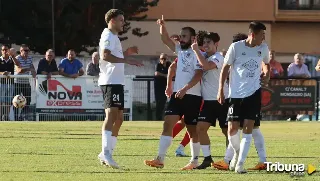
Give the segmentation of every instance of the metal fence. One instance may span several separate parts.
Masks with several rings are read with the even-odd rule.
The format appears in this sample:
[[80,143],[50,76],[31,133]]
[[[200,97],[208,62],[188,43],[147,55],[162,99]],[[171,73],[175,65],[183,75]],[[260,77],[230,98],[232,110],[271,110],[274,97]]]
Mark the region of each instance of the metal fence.
[[[37,111],[37,102],[45,101],[40,99],[36,89],[36,81],[38,81],[38,77],[34,78],[30,75],[12,75],[8,77],[0,75],[0,115],[2,121],[33,121],[37,120],[42,121],[103,121],[105,116],[102,105],[100,111],[86,112],[85,113],[70,109],[68,111],[58,112],[41,112]],[[129,110],[125,110],[124,120],[131,120],[128,111],[132,113],[132,120],[156,120],[156,104],[154,90],[154,76],[135,76],[130,93],[129,93],[132,97],[132,106]],[[271,81],[269,88],[276,89],[280,89],[285,85],[293,87],[306,86],[314,86],[315,91],[312,96],[314,100],[311,104],[315,104],[311,112],[310,107],[304,111],[303,104],[297,104],[299,109],[295,108],[291,110],[286,109],[284,112],[278,107],[276,111],[272,110],[264,111],[265,119],[272,120],[280,120],[291,114],[300,114],[305,116],[301,118],[303,119],[318,120],[319,116],[319,78],[294,80],[286,78],[280,79],[275,79]],[[12,100],[14,96],[20,94],[21,94],[27,98],[27,105],[22,109],[17,109],[12,106]],[[287,101],[285,99],[276,97],[270,100],[277,104],[282,104],[277,102],[279,100]],[[307,80],[315,80],[316,83],[309,84]],[[262,103],[267,105],[265,98]],[[291,101],[301,101],[298,99],[294,100],[288,100]],[[288,106],[296,106],[294,104]],[[277,86],[273,88],[272,86]]]

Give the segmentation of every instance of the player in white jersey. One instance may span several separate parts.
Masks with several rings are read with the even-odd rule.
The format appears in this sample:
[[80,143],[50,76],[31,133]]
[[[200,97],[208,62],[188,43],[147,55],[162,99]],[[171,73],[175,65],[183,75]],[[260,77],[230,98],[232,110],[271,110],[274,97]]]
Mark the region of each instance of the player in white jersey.
[[[230,69],[229,88],[230,105],[228,113],[228,118],[229,122],[228,129],[228,137],[234,152],[234,156],[230,163],[229,168],[230,170],[234,170],[238,173],[247,173],[244,169],[244,163],[247,156],[252,138],[252,132],[255,121],[260,114],[261,106],[261,83],[266,84],[270,80],[269,50],[267,44],[263,42],[265,38],[265,34],[266,26],[259,22],[252,22],[249,26],[249,34],[248,39],[231,44],[226,55],[220,78],[219,85],[218,101],[222,104],[224,103],[224,86]],[[240,134],[239,129],[241,121],[243,121],[243,133],[241,143],[240,140]],[[264,65],[265,74],[261,78],[261,66]]]
[[176,73],[174,85],[172,88],[172,76],[167,78],[167,84],[166,95],[170,97],[170,99],[165,115],[162,135],[160,138],[158,156],[152,160],[145,160],[144,163],[149,166],[153,167],[162,168],[164,167],[164,159],[167,151],[172,141],[172,131],[174,126],[180,119],[182,115],[184,115],[184,119],[191,141],[190,145],[191,149],[191,161],[181,170],[188,170],[193,169],[198,166],[198,159],[200,152],[200,144],[198,141],[198,136],[196,130],[197,119],[202,100],[200,82],[203,72],[197,60],[197,58],[190,46],[195,38],[195,30],[190,27],[183,27],[180,33],[180,43],[176,44],[173,40],[171,40],[166,29],[163,18],[156,21],[160,26],[160,32],[163,43],[170,49],[177,54],[178,60],[176,66]]
[[[252,137],[253,137],[256,150],[259,157],[259,162],[255,167],[247,169],[250,170],[262,170],[266,169],[266,165],[263,163],[267,161],[266,158],[266,152],[264,138],[259,128],[260,127],[261,115],[255,120],[254,127],[252,133]],[[224,159],[216,162],[212,164],[212,166],[220,170],[228,170],[229,168],[229,163],[231,160],[233,156],[234,152],[232,147],[230,143],[227,147],[225,154]],[[233,43],[236,42],[247,39],[248,37],[246,34],[242,33],[238,33],[233,36]],[[240,128],[244,126],[240,124]]]
[[104,105],[106,117],[102,126],[102,150],[98,157],[102,164],[115,168],[119,168],[118,164],[112,159],[112,153],[116,145],[118,133],[122,124],[123,120],[124,96],[124,81],[125,77],[124,72],[124,64],[126,63],[131,65],[142,66],[142,64],[135,60],[123,56],[125,55],[129,55],[133,53],[137,53],[137,49],[130,47],[127,51],[123,53],[120,41],[118,37],[118,33],[123,31],[124,21],[124,14],[121,10],[115,9],[111,9],[105,14],[105,19],[108,26],[102,33],[99,45],[100,57],[99,68],[100,66],[100,73],[98,83],[103,93]]
[[[220,36],[216,33],[211,32],[205,34],[202,42],[202,47],[205,52],[201,52],[198,45],[196,41],[191,46],[197,57],[202,68],[204,72],[201,81],[201,94],[203,98],[204,102],[202,109],[198,118],[198,122],[197,126],[198,134],[204,158],[203,163],[196,168],[199,169],[204,169],[211,166],[212,161],[210,146],[210,139],[207,132],[210,126],[216,126],[216,119],[218,119],[220,127],[227,138],[227,121],[226,121],[228,109],[228,105],[226,104],[222,105],[217,101],[217,97],[219,85],[219,78],[221,70],[223,63],[223,57],[217,50],[218,44],[220,40]],[[228,86],[225,82],[225,96],[227,96]]]

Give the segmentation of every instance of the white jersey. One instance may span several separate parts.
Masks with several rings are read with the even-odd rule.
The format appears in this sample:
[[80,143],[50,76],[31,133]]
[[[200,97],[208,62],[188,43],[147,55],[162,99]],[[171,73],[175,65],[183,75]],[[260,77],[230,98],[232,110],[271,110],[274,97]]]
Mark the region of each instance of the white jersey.
[[[183,88],[184,86],[190,82],[195,74],[196,69],[197,70],[202,68],[201,67],[198,62],[197,58],[195,54],[191,48],[184,50],[181,49],[180,45],[176,45],[176,49],[175,53],[176,53],[178,57],[176,73],[175,79],[173,92],[176,92]],[[197,84],[188,90],[186,94],[201,96],[201,89],[200,82],[197,83]]]
[[125,76],[124,73],[124,63],[111,63],[107,61],[103,60],[103,53],[105,49],[106,49],[110,50],[111,54],[116,57],[120,58],[124,58],[124,57],[121,44],[119,39],[117,35],[112,33],[108,28],[105,28],[101,35],[100,41],[99,43],[100,63],[99,61],[100,73],[98,83],[99,85],[103,85],[118,84],[124,85]]
[[262,61],[267,64],[269,63],[269,50],[267,44],[263,43],[259,46],[253,47],[249,47],[245,45],[245,40],[241,40],[243,41],[236,42],[230,45],[225,58],[224,61],[225,64],[231,65],[230,71],[229,82],[230,82],[229,87],[229,98],[243,98],[251,96],[254,92],[260,88],[260,77],[261,73]]
[[[217,100],[217,96],[219,88],[219,81],[222,65],[223,67],[223,62],[224,58],[220,53],[216,53],[207,58],[207,54],[205,53],[203,53],[203,54],[209,62],[213,62],[216,64],[217,68],[205,71],[203,74],[201,84],[201,93],[204,100]],[[224,88],[224,94],[226,98],[228,95],[228,87],[227,83],[225,83]]]

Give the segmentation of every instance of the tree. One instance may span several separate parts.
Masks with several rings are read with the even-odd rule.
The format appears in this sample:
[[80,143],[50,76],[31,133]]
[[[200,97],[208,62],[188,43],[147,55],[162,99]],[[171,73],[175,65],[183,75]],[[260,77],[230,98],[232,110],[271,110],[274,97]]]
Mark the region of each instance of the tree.
[[[55,36],[55,50],[57,55],[65,55],[68,49],[72,48],[78,52],[83,51],[89,52],[88,47],[94,47],[98,46],[101,33],[106,26],[104,15],[113,5],[111,0],[54,0]],[[36,52],[43,53],[49,48],[52,48],[52,8],[51,0],[0,0],[0,34],[4,34],[0,41],[7,44],[28,44],[31,50]],[[149,7],[156,6],[159,0],[116,0],[116,8],[124,11],[126,20],[142,20],[146,18],[146,15],[138,15],[147,11]],[[130,23],[126,22],[124,30],[121,34],[121,40],[126,40],[125,34],[130,30],[134,35],[141,36],[146,36],[148,32],[143,32],[139,27],[135,28],[131,28]]]

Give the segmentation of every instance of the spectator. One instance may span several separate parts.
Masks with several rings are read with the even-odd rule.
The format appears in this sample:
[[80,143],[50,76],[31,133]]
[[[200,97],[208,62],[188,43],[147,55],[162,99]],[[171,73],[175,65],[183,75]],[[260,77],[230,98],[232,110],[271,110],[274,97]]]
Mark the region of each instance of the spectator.
[[283,75],[284,70],[283,70],[282,66],[279,62],[275,60],[275,51],[271,50],[270,52],[269,50],[270,64],[270,69],[271,67],[270,76],[271,78],[278,77],[282,77]]
[[167,99],[165,93],[166,86],[167,82],[167,79],[168,69],[171,64],[168,60],[168,56],[166,54],[162,53],[161,55],[160,53],[160,58],[159,62],[156,66],[155,76],[154,85],[155,94],[156,106],[156,119],[158,120],[162,120],[162,115],[165,105]]
[[59,75],[59,73],[56,62],[54,58],[54,51],[51,49],[50,49],[46,51],[45,58],[44,58],[40,60],[38,65],[37,74],[46,75],[47,75],[48,79],[52,78],[51,77],[51,75]]
[[71,50],[68,51],[67,57],[61,60],[59,67],[59,71],[60,75],[71,78],[76,78],[83,75],[84,74],[83,65],[76,57],[75,51],[71,49]]
[[[26,99],[27,100],[26,107],[22,109],[21,115],[19,117],[19,114],[18,109],[15,109],[15,120],[24,120],[26,119],[25,115],[29,113],[29,108],[31,101],[31,89],[30,82],[29,78],[17,78],[16,77],[14,86],[15,90],[15,95],[20,95],[22,94]],[[30,51],[28,46],[23,44],[20,48],[20,54],[16,58],[20,64],[20,67],[15,66],[15,75],[28,75],[32,74],[33,78],[35,78],[36,74],[35,67],[34,69],[33,62],[33,58],[29,55],[29,51]]]
[[94,52],[92,55],[92,62],[90,62],[87,66],[86,71],[87,75],[94,76],[98,76],[100,72],[99,65],[99,56],[98,52]]
[[4,121],[8,121],[9,119],[9,113],[11,102],[13,97],[14,91],[13,79],[10,79],[9,75],[13,75],[14,73],[14,65],[20,66],[19,62],[18,62],[14,56],[14,54],[10,51],[8,46],[3,44],[1,48],[1,52],[2,56],[0,58],[0,75],[3,75],[8,77],[6,78],[0,78],[0,112],[1,120]]
[[320,59],[319,59],[316,67],[315,68],[316,71],[320,71]]
[[304,60],[302,55],[300,53],[296,53],[294,57],[294,62],[289,65],[288,68],[288,77],[301,78],[310,78],[311,76],[311,75],[308,69],[307,65],[304,64]]

